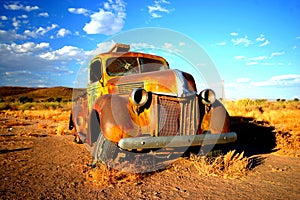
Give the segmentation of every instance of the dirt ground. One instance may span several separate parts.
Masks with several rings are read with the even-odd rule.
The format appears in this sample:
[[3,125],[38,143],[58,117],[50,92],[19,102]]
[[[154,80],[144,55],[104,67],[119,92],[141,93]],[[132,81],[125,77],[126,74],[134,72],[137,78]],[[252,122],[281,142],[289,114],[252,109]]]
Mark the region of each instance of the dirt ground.
[[[217,177],[200,175],[194,166],[185,158],[181,158],[170,167],[160,171],[139,176],[139,178],[122,181],[106,186],[96,185],[90,175],[91,170],[91,156],[84,146],[73,143],[73,136],[69,134],[63,135],[55,134],[56,123],[44,120],[28,119],[17,119],[1,114],[0,119],[0,171],[1,175],[0,184],[0,199],[300,199],[300,166],[299,157],[282,156],[272,149],[272,144],[266,144],[267,148],[260,148],[263,146],[250,146],[250,142],[245,150],[246,156],[253,156],[257,162],[248,174],[238,179],[225,179],[221,177]],[[268,129],[257,129],[251,127],[257,131],[268,135]],[[242,148],[238,144],[235,148]],[[253,139],[256,143],[257,136]],[[241,129],[238,125],[235,129]]]

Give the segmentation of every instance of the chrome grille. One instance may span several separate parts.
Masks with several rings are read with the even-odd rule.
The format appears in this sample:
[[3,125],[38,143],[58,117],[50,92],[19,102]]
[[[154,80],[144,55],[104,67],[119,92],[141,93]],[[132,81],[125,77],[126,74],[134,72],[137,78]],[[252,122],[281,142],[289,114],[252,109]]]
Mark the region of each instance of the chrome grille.
[[138,82],[134,83],[130,83],[122,84],[117,84],[118,90],[118,94],[129,94],[133,89],[138,88],[144,88],[144,83],[142,82]]
[[195,135],[198,128],[199,122],[199,109],[197,100],[196,96],[192,96],[187,98],[170,98],[162,96],[158,96],[158,109],[159,115],[158,113],[159,118],[158,133],[159,136],[164,136],[187,135]]
[[159,107],[158,105],[159,113],[159,135],[162,136],[168,136],[177,135],[179,132],[180,109],[180,104],[176,101],[169,100],[161,97],[159,97],[159,102],[158,100]]
[[180,127],[180,131],[182,134],[183,135],[193,135],[197,133],[200,118],[199,113],[199,108],[197,98],[190,98],[185,101],[181,102],[181,112]]

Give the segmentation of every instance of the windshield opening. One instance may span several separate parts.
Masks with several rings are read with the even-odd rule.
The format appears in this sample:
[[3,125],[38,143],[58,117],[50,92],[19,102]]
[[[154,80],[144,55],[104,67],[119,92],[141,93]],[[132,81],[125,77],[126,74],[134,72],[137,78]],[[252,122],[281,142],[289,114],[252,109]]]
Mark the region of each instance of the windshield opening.
[[148,72],[157,71],[163,70],[168,68],[162,61],[154,59],[148,58],[128,57],[118,57],[116,58],[111,58],[107,60],[106,65],[107,66],[106,70],[108,75],[111,76],[122,76],[132,74],[144,73]]

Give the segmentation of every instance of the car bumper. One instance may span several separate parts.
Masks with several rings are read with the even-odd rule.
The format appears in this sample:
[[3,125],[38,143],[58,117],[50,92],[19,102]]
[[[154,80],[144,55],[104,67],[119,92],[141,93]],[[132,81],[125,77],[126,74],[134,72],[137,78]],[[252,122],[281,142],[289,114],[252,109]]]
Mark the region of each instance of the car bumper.
[[145,149],[160,148],[177,147],[196,146],[209,145],[220,144],[224,144],[232,142],[235,142],[237,139],[237,134],[234,132],[227,132],[229,133],[213,134],[201,134],[197,135],[175,136],[171,136],[149,137],[143,137],[129,138],[125,138],[121,139],[118,143],[118,146],[123,149]]

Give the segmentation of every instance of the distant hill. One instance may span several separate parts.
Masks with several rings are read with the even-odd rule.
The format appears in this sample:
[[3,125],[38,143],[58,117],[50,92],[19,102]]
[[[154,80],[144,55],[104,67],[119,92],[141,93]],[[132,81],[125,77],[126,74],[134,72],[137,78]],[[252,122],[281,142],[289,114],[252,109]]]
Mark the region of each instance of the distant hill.
[[38,89],[42,89],[40,88],[31,88],[23,87],[19,87],[3,86],[5,87],[0,87],[0,97],[6,97],[16,95],[22,94],[37,90]]
[[25,97],[32,98],[35,100],[34,101],[52,98],[61,98],[64,100],[71,100],[72,98],[73,88],[63,87],[42,88],[38,88],[18,87],[10,87],[12,86],[6,87],[7,86],[3,87],[0,87],[0,98],[9,99],[18,99],[21,97]]

